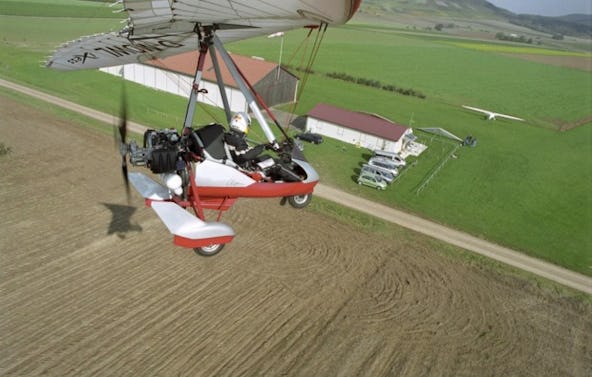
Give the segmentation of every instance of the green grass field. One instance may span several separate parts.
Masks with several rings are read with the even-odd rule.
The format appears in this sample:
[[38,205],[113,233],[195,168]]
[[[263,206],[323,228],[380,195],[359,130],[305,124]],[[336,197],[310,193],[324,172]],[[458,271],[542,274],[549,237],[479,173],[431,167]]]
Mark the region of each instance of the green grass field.
[[[588,72],[531,62],[500,54],[496,51],[479,51],[451,44],[448,40],[428,40],[424,38],[398,34],[393,29],[377,33],[372,30],[345,27],[329,30],[314,68],[318,72],[344,72],[356,77],[362,77],[401,87],[417,89],[432,99],[454,106],[465,104],[494,109],[499,112],[513,114],[528,119],[530,124],[554,128],[557,122],[574,122],[592,115],[590,107],[592,100],[592,75]],[[255,55],[277,61],[279,42],[274,39],[256,38],[230,45],[230,50],[247,55]],[[289,59],[303,38],[302,30],[286,34],[285,49],[286,63],[299,64],[299,58]],[[401,116],[401,110],[381,101],[372,101],[374,108],[365,108],[399,121],[407,121],[409,117]],[[356,101],[352,101],[347,107],[355,109]],[[335,99],[335,103],[343,103],[341,96]],[[438,118],[434,117],[433,122],[438,122]]]
[[7,0],[0,0],[0,14],[7,15],[46,17],[73,18],[115,18],[119,19],[124,18],[121,13],[114,13],[115,8],[109,8],[110,1],[69,0],[39,0],[29,1]]
[[[387,28],[377,36],[362,28],[344,27],[329,30],[310,79],[296,112],[303,114],[321,101],[345,108],[378,113],[406,125],[413,118],[413,127],[443,127],[462,137],[470,134],[478,138],[478,147],[459,149],[456,154],[418,195],[417,188],[452,147],[451,143],[415,132],[430,147],[396,183],[381,193],[355,184],[354,177],[369,151],[330,140],[319,146],[305,145],[307,157],[319,171],[324,183],[427,217],[592,276],[592,198],[590,192],[592,181],[592,123],[564,132],[556,132],[559,123],[574,122],[592,115],[592,75],[586,72],[525,61],[491,51],[481,51],[427,38],[413,37]],[[52,13],[45,17],[22,15],[0,15],[1,52],[0,77],[23,83],[100,110],[118,114],[121,82],[115,77],[95,71],[63,73],[45,69],[39,63],[55,46],[79,36],[121,28],[120,20],[107,18],[68,18],[66,22]],[[160,127],[178,126],[185,110],[185,99],[157,92],[131,84],[126,84],[131,118],[136,121]],[[376,79],[383,83],[417,89],[428,96],[423,100],[327,78],[320,73],[344,72],[357,77]],[[277,60],[280,40],[259,38],[230,44],[229,51]],[[461,109],[462,104],[474,105],[527,118],[526,124],[504,121],[486,122],[477,114]],[[284,62],[299,65],[299,57],[289,58],[302,40],[305,32],[293,31],[285,36]],[[75,9],[98,9],[97,5],[63,0],[58,4]],[[206,112],[198,109],[197,123],[213,121]],[[222,111],[209,109],[217,120],[223,119]]]
[[588,53],[572,51],[556,50],[545,48],[531,47],[519,46],[497,43],[460,42],[456,41],[450,43],[456,46],[486,52],[494,52],[514,54],[530,54],[552,56],[564,56],[568,57],[571,56],[592,58],[592,54]]

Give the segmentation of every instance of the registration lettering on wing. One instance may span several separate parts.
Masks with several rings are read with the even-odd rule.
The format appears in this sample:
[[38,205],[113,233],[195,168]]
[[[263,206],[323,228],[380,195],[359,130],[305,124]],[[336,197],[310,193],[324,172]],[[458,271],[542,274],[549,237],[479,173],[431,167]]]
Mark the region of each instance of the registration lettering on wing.
[[179,48],[184,46],[182,43],[165,40],[158,40],[154,41],[146,41],[109,46],[95,48],[94,50],[104,52],[114,57],[120,57],[129,55],[149,53],[164,51],[169,48]]

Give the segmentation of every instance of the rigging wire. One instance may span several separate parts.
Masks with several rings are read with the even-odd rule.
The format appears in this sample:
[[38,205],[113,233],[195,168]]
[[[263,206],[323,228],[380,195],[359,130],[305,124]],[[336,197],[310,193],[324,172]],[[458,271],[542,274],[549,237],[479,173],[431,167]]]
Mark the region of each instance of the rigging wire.
[[[305,69],[305,75],[303,81],[302,88],[304,88],[312,71],[312,67],[315,61],[319,51],[326,32],[327,27],[327,23],[322,23],[319,28],[312,49],[307,65]],[[302,95],[303,90],[301,90],[297,97],[297,103]]]
[[[315,62],[327,29],[328,23],[322,22],[318,25],[311,26],[308,34],[303,42],[306,44],[305,50],[301,58],[299,69],[304,71],[304,75],[302,79],[302,84],[300,85],[300,89],[297,94],[295,102],[291,105],[289,113],[290,113],[290,117],[288,120],[288,126],[291,124],[295,115],[296,108],[298,105],[312,71],[312,67]],[[308,49],[311,35],[315,28],[317,32],[312,48],[312,49],[305,67],[302,68]],[[296,52],[301,48],[302,44],[300,45]]]

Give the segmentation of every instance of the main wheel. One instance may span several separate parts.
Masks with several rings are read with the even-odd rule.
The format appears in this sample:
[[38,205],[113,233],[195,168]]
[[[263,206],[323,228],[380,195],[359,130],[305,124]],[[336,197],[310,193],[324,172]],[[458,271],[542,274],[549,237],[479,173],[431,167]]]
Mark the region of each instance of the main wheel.
[[205,247],[194,248],[194,251],[199,254],[203,256],[211,256],[215,255],[221,251],[224,248],[225,244],[211,244],[213,245],[203,246]]
[[310,202],[312,199],[312,192],[311,194],[297,195],[288,197],[288,201],[291,206],[295,208],[303,208],[307,206]]

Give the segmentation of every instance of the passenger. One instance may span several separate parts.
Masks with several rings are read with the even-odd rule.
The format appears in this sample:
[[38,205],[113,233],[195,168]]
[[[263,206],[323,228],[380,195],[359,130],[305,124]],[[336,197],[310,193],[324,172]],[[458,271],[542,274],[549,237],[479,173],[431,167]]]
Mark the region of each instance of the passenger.
[[224,140],[227,144],[233,159],[237,164],[242,166],[254,161],[254,162],[258,162],[259,155],[264,151],[266,144],[262,144],[252,147],[248,145],[246,138],[250,128],[251,122],[250,116],[244,112],[238,112],[231,118],[230,125],[230,131],[225,134]]

